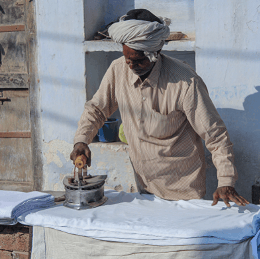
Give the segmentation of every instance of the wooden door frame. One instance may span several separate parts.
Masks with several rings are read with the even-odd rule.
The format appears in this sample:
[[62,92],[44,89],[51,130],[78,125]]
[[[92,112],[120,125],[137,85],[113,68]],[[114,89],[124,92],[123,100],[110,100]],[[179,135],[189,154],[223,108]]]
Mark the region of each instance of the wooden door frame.
[[29,86],[30,110],[31,132],[31,139],[32,161],[32,168],[34,181],[33,188],[34,190],[41,191],[43,186],[42,182],[43,178],[43,168],[42,145],[41,122],[40,89],[39,80],[37,79],[38,75],[37,64],[37,34],[36,26],[37,26],[35,17],[36,13],[36,0],[25,0],[25,20],[27,33],[28,37],[27,42],[27,62],[29,77]]

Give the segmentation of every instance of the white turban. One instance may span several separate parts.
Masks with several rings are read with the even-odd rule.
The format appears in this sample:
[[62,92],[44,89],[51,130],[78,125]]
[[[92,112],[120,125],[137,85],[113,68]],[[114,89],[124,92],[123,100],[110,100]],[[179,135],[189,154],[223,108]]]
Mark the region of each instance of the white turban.
[[170,30],[168,26],[169,22],[169,19],[161,19],[163,24],[156,22],[152,22],[140,20],[130,19],[132,20],[123,20],[127,16],[122,16],[119,21],[111,25],[108,29],[109,35],[113,41],[119,43],[127,45],[130,48],[136,50],[144,51],[144,55],[148,57],[151,63],[157,61],[157,51],[161,49],[164,45],[165,39],[167,39],[170,34]]

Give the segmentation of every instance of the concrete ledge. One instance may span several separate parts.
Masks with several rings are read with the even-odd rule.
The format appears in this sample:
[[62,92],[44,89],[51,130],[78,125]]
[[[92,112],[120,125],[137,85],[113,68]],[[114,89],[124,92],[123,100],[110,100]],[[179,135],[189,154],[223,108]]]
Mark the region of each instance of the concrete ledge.
[[[83,43],[83,47],[85,52],[92,52],[99,51],[110,52],[115,51],[122,52],[122,45],[118,43],[113,42],[109,40],[95,40],[91,41],[86,41]],[[185,40],[172,41],[166,42],[163,48],[163,50],[170,51],[195,51],[195,39],[183,39]]]
[[111,142],[107,143],[103,142],[92,142],[89,146],[90,148],[95,147],[105,148],[116,152],[119,151],[123,151],[128,152],[129,148],[129,146],[128,145],[124,143],[119,141],[120,142]]

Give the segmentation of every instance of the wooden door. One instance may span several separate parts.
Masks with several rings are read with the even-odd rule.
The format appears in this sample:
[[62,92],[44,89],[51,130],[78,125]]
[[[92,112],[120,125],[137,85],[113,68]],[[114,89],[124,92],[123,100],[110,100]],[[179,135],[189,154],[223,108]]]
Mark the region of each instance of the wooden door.
[[34,25],[32,17],[33,14],[30,5],[32,0],[4,0],[0,2],[0,189],[11,190],[30,191],[35,189],[33,167],[33,158],[32,153],[33,147],[32,143],[31,120],[30,113],[31,109],[30,92],[31,66],[33,61],[31,52],[33,51],[31,44]]

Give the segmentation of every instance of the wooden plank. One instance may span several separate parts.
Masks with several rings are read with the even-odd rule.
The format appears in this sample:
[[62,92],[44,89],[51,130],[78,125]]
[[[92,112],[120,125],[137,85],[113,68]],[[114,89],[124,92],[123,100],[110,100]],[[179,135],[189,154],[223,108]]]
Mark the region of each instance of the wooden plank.
[[0,138],[31,138],[31,132],[0,132]]
[[[33,190],[33,183],[31,182],[27,182],[9,181],[1,181],[0,179],[0,190],[6,190],[19,191],[28,192]],[[7,167],[6,172],[9,173],[8,168]]]
[[2,106],[0,102],[0,110],[1,108],[0,117],[0,132],[31,132],[30,121],[30,110],[29,95],[29,91],[25,89],[14,90],[6,89],[1,90],[1,96],[10,99],[10,101],[2,103],[4,104]]
[[1,5],[0,14],[0,24],[3,25],[23,24],[24,24],[25,17],[24,4],[24,0],[3,0],[5,1],[0,1],[0,7]]
[[25,25],[7,25],[5,26],[0,26],[0,32],[8,32],[21,31],[25,31]]
[[26,57],[27,59],[27,53],[26,49],[27,43],[27,33],[24,31],[19,31],[17,32],[8,32],[0,33],[0,72],[1,74],[10,73],[15,74],[13,73],[22,74],[26,74],[28,73],[27,62]]
[[31,138],[0,138],[0,181],[21,182],[22,185],[24,182],[33,183],[32,159],[31,144]]
[[1,74],[0,72],[0,91],[2,87],[3,89],[8,88],[20,88],[24,89],[25,88],[29,88],[29,75],[27,74],[7,74],[9,73]]
[[28,59],[28,72],[30,76],[30,101],[31,107],[30,113],[31,123],[31,127],[32,139],[31,137],[32,145],[32,166],[34,174],[34,190],[42,191],[43,181],[43,161],[42,150],[41,119],[41,109],[39,106],[40,101],[40,97],[39,90],[40,92],[39,84],[37,80],[38,73],[37,52],[36,23],[35,6],[36,2],[31,0],[26,0],[25,14],[27,31],[28,33],[27,49]]

